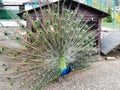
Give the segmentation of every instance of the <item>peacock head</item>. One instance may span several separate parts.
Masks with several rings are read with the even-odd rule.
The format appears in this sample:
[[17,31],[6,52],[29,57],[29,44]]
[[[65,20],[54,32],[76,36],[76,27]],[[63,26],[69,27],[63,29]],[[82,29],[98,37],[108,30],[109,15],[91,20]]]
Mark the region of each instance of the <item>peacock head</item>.
[[74,66],[72,64],[68,66],[68,68],[71,72],[72,71],[74,70]]

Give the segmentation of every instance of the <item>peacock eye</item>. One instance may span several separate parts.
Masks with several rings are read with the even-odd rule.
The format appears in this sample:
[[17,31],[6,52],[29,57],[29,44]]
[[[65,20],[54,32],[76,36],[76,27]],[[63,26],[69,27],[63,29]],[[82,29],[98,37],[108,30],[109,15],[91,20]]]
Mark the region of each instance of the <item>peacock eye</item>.
[[56,24],[54,26],[56,30],[58,28],[58,24]]
[[32,55],[35,56],[36,54],[36,52],[32,52]]
[[70,24],[68,24],[67,27],[70,27]]
[[65,27],[62,27],[62,31],[65,31]]
[[47,45],[47,43],[44,39],[43,44],[46,45]]
[[23,18],[26,19],[27,19],[29,15],[27,14],[29,13],[23,13]]
[[62,18],[62,22],[65,22],[64,18],[63,20]]
[[1,48],[1,49],[3,52],[6,51],[6,48]]
[[9,68],[5,68],[4,71],[7,71],[8,69]]
[[43,60],[45,59],[40,59],[41,62],[45,61]]
[[27,44],[25,47],[28,48]]
[[63,11],[66,13],[69,11],[66,9]]
[[38,67],[40,65],[37,63],[36,62],[35,67]]
[[49,10],[46,10],[45,13],[48,14],[49,12]]
[[54,19],[58,18],[57,17],[57,14],[54,14]]
[[51,33],[51,31],[46,32],[50,35]]
[[11,81],[10,86],[13,86],[13,83]]
[[19,72],[20,70],[20,68],[18,68],[17,67],[16,72]]
[[88,36],[89,39],[92,39],[92,36]]
[[25,30],[25,26],[23,25],[21,25],[21,29],[24,30]]
[[88,29],[89,26],[87,25],[85,25],[85,29]]
[[34,45],[38,45],[38,42],[37,41],[33,42],[36,44]]
[[48,26],[52,23],[50,21],[46,21],[46,26]]
[[40,21],[39,20],[35,20],[33,23],[35,26],[36,24],[36,27],[40,26]]
[[55,36],[58,36],[58,33],[56,31]]
[[16,37],[16,41],[20,41],[20,38],[18,37]]
[[32,34],[31,33],[27,34],[30,36],[28,37],[32,37]]
[[8,33],[6,32],[3,34],[6,36],[8,36]]
[[53,44],[55,41],[53,38],[52,40]]
[[25,82],[25,80],[22,80],[21,83],[24,84]]
[[17,56],[17,54],[12,55],[16,58]]

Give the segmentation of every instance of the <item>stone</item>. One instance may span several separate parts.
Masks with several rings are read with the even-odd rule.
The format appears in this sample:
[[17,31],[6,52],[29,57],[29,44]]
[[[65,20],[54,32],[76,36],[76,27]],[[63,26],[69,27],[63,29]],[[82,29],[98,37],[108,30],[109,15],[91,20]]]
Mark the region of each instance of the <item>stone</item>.
[[117,60],[117,58],[115,57],[106,57],[106,60],[112,61],[113,60]]

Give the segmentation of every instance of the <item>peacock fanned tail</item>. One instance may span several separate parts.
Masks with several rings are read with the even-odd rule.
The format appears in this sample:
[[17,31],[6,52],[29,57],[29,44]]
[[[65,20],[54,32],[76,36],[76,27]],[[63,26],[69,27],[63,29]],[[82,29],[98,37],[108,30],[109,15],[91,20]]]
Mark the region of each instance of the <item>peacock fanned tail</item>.
[[12,41],[14,41],[13,45],[1,44],[0,45],[1,50],[2,54],[1,54],[4,58],[0,61],[5,64],[3,64],[4,69],[0,74],[1,75],[3,75],[10,84],[13,87],[19,84],[19,85],[18,89],[23,90],[27,87],[27,88],[35,90],[39,90],[50,82],[59,77],[64,69],[69,67],[71,64],[74,70],[76,70],[81,69],[87,66],[87,62],[92,58],[96,56],[98,51],[96,43],[97,30],[92,30],[91,31],[92,27],[96,24],[88,25],[89,20],[84,21],[84,16],[82,15],[77,15],[78,11],[80,7],[79,5],[73,10],[71,10],[71,4],[67,7],[65,7],[65,1],[67,0],[63,0],[63,2],[58,2],[55,4],[49,4],[49,2],[46,3],[48,3],[46,7],[47,8],[39,7],[39,9],[34,9],[35,18],[34,19],[28,11],[24,12],[22,17],[31,23],[32,29],[30,29],[23,25],[17,17],[17,16],[12,13],[9,14],[13,17],[16,18],[16,22],[20,25],[20,29],[21,31],[26,33],[26,38],[25,38],[19,33],[17,33],[13,35],[11,35],[7,32],[3,32],[6,37],[10,37],[8,38]]

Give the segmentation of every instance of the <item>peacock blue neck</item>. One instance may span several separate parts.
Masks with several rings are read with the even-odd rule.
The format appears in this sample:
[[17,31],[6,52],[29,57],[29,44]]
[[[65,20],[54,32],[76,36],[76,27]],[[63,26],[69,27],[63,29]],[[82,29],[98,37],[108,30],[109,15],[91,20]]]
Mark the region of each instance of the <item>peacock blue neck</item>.
[[61,71],[61,75],[63,76],[69,73],[70,71],[71,73],[71,68],[65,68],[65,69]]
[[59,58],[59,62],[61,73],[62,77],[63,76],[67,74],[71,71],[71,68],[69,67],[67,67],[65,56],[64,58],[63,56]]

